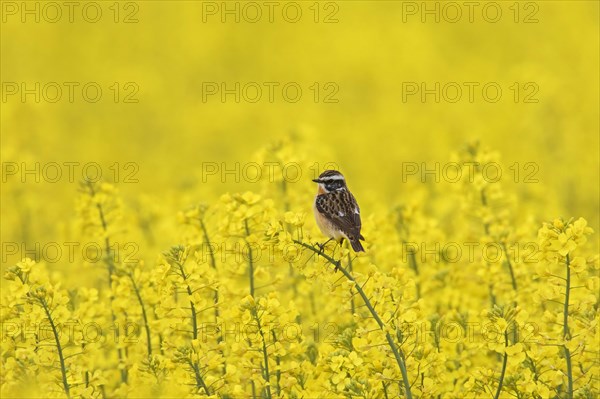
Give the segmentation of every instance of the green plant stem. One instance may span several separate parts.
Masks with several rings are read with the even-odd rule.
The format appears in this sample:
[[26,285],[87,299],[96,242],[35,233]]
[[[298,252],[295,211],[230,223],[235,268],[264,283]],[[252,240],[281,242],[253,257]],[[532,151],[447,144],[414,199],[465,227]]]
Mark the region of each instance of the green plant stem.
[[[497,302],[496,297],[494,293],[494,286],[492,282],[488,283],[488,288],[492,310],[494,308]],[[488,207],[487,197],[485,192],[485,188],[480,189],[480,198],[482,206]],[[490,227],[489,223],[483,223],[484,231],[487,236],[491,235],[490,234]],[[486,263],[489,269],[490,264],[486,259]]]
[[264,370],[263,377],[266,383],[265,386],[267,398],[271,399],[272,398],[270,386],[270,376],[268,360],[268,355],[265,337],[262,328],[256,309],[255,307],[252,312],[253,316],[257,323],[258,331],[261,337],[264,366]]
[[[204,243],[208,248],[210,260],[210,264],[213,269],[217,270],[216,264],[216,260],[215,256],[214,251],[210,242],[208,231],[205,224],[203,219],[200,218],[199,221],[203,235]],[[219,310],[218,304],[219,300],[219,294],[217,289],[214,293],[213,299],[215,306],[214,313],[215,311],[215,323],[218,323],[219,315],[220,315]],[[222,340],[221,334],[219,334],[218,340],[219,344]]]
[[[281,364],[281,360],[280,356],[276,356],[275,358],[277,367],[276,374],[276,384],[277,396],[281,396],[281,370],[280,368]],[[277,336],[274,330],[272,330],[272,336],[275,343],[277,342]]]
[[[353,268],[352,259],[349,251],[348,256],[348,270],[351,274],[353,270]],[[354,299],[354,294],[352,294],[351,299],[351,313],[353,316],[356,310]]]
[[208,231],[205,224],[203,219],[199,218],[199,222],[203,233],[204,243],[208,246],[209,250],[210,263],[212,268],[216,269],[216,261],[214,251],[210,243],[208,232]]
[[[484,207],[488,207],[488,203],[486,194],[485,193],[485,188],[482,188],[480,191],[480,196],[481,202]],[[487,236],[488,235],[490,234],[490,228],[489,223],[483,223],[484,230]]]
[[132,274],[128,272],[128,276],[132,283],[136,296],[141,307],[145,330],[147,338],[147,348],[148,356],[152,356],[151,333],[147,315],[144,303],[141,294]]
[[411,268],[415,273],[416,277],[416,288],[417,300],[421,298],[421,297],[420,274],[417,261],[416,258],[416,254],[415,252],[411,250],[409,254],[409,264]]
[[197,315],[196,311],[195,306],[191,298],[193,294],[191,288],[187,282],[187,277],[188,277],[185,273],[183,266],[180,262],[176,262],[179,268],[182,277],[186,283],[186,290],[190,299],[191,316],[192,322],[192,329],[193,339],[197,339],[198,334],[197,319]]
[[44,298],[39,300],[41,305],[45,312],[49,322],[56,342],[59,359],[61,371],[63,387],[66,394],[67,398],[70,398],[70,387],[67,379],[67,375],[62,347],[60,342],[58,333],[47,304]]
[[387,385],[382,380],[382,385],[385,399],[389,399],[387,389]]
[[[287,184],[286,179],[283,179],[281,185],[282,195],[284,198],[284,202],[283,200],[284,206],[284,211],[287,212],[290,210],[290,204],[287,195]],[[283,169],[281,169],[281,170],[283,174]]]
[[210,396],[210,391],[203,379],[201,374],[200,371],[198,364],[190,360],[190,365],[192,368],[194,372],[196,380],[196,387],[204,389],[205,393]]
[[[197,315],[195,306],[191,298],[193,294],[191,288],[187,282],[188,275],[186,275],[185,271],[181,262],[175,261],[179,269],[181,276],[186,284],[186,290],[190,299],[190,305],[192,325],[192,335],[194,340],[198,338]],[[206,394],[210,396],[210,392],[203,379],[201,375],[199,367],[197,363],[190,360],[190,367],[193,369],[196,380],[196,384],[198,388],[203,388]]]
[[[210,264],[213,269],[217,271],[216,259],[213,247],[212,247],[208,233],[208,230],[205,223],[203,218],[199,218],[199,221],[203,235],[204,243],[208,248],[210,260]],[[214,312],[215,324],[219,333],[217,339],[217,343],[219,344],[223,341],[223,337],[221,329],[219,326],[220,309],[219,308],[219,296],[218,285],[214,291],[213,297],[214,307]],[[225,375],[226,369],[226,362],[227,361],[223,360],[222,375]],[[219,352],[223,355],[223,359],[225,359],[224,353],[222,348],[219,348]]]
[[[246,244],[248,249],[248,267],[250,290],[250,294],[253,298],[254,296],[255,289],[254,286],[254,273],[253,254],[252,249],[248,242],[246,240]],[[244,224],[246,235],[246,236],[250,236],[250,232],[248,224],[247,219],[244,219]]]
[[[568,323],[569,306],[571,283],[570,262],[570,258],[568,254],[566,256],[566,286],[565,299],[563,311],[563,340],[571,340],[571,335]],[[566,344],[562,346],[563,348],[566,361],[567,370],[568,390],[567,394],[569,399],[573,398],[573,381],[572,370],[571,353]]]
[[[101,224],[103,230],[106,235],[104,241],[106,254],[105,257],[105,263],[107,264],[108,274],[108,281],[110,292],[110,298],[111,304],[114,300],[114,296],[112,293],[112,279],[115,269],[114,261],[111,257],[112,252],[110,248],[110,240],[108,234],[108,224],[105,217],[104,210],[99,202],[96,206],[98,211]],[[122,382],[127,383],[128,379],[128,372],[126,367],[120,371]],[[91,198],[95,197],[96,193],[94,187],[94,183],[87,181],[87,183]],[[117,348],[119,363],[124,363],[124,358],[123,349]],[[111,316],[113,325],[116,325],[116,316],[111,305]],[[119,331],[117,327],[116,332],[116,336],[119,337]]]
[[396,224],[396,228],[401,239],[400,240],[402,248],[407,249],[409,267],[415,272],[416,278],[416,290],[417,300],[421,298],[421,294],[420,275],[418,264],[416,257],[416,252],[412,248],[408,251],[408,245],[407,240],[403,237],[410,238],[410,230],[403,220],[402,212],[399,213],[400,220]]
[[509,270],[510,274],[512,287],[514,291],[518,291],[518,288],[513,268],[512,263],[509,256],[507,248],[505,243],[503,242],[501,245],[506,258],[506,264]]
[[[503,358],[503,362],[497,390],[494,399],[498,399],[502,390],[507,364],[508,356],[506,349]],[[504,332],[505,344],[505,350],[508,345],[508,335],[507,331]]]
[[323,256],[326,260],[343,273],[346,278],[353,283],[357,291],[363,300],[366,306],[382,331],[385,331],[386,339],[393,353],[401,372],[406,396],[407,399],[412,399],[412,394],[410,388],[410,384],[403,354],[394,341],[390,334],[385,329],[385,325],[373,307],[367,296],[361,287],[347,270],[341,266],[341,262],[334,259],[313,246],[297,240],[292,241],[314,252],[315,254]]
[[566,286],[565,299],[563,311],[563,339],[570,339],[571,334],[570,333],[568,323],[568,316],[570,296],[570,259],[568,254],[566,257]]

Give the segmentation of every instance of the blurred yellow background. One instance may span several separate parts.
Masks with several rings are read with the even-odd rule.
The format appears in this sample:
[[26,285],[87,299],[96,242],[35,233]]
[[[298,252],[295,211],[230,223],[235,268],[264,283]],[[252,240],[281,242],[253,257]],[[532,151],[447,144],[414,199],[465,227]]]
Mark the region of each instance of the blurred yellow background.
[[[518,209],[547,217],[583,215],[597,231],[599,214],[599,113],[599,7],[596,1],[479,2],[470,7],[461,2],[423,2],[363,1],[278,3],[271,9],[267,2],[220,2],[144,1],[136,2],[77,2],[72,11],[62,3],[2,2],[2,40],[2,231],[3,241],[46,242],[56,238],[63,220],[70,219],[83,164],[98,163],[106,181],[115,181],[115,168],[119,171],[118,187],[127,201],[147,194],[158,207],[167,205],[166,198],[176,199],[167,215],[197,200],[207,201],[227,192],[253,189],[253,183],[244,178],[209,176],[203,184],[203,165],[215,163],[228,169],[253,161],[256,152],[279,137],[292,134],[304,143],[301,156],[320,166],[333,161],[346,175],[366,214],[374,213],[374,202],[394,204],[405,201],[413,187],[423,184],[435,188],[435,182],[422,183],[418,176],[403,176],[402,167],[408,162],[444,165],[467,141],[476,140],[501,154],[503,180],[519,192]],[[49,161],[62,165],[63,177],[52,183],[42,174]],[[233,88],[240,83],[239,104],[234,95],[206,94],[207,87]],[[298,102],[289,102],[281,88],[288,83],[303,90]],[[501,88],[502,96],[494,103],[481,90],[487,84]],[[534,162],[536,183],[523,183],[527,162]],[[407,88],[435,89],[437,81],[439,96],[406,93]],[[40,183],[31,175],[21,176],[22,167],[33,168],[40,162]],[[313,190],[306,170],[293,189]],[[66,162],[74,162],[75,182],[68,181]],[[88,100],[99,86],[103,95],[96,103]],[[255,86],[262,87],[262,97],[252,104]],[[517,163],[521,173],[516,183],[511,165]],[[274,96],[270,102],[266,81],[274,86]],[[130,173],[139,182],[131,184],[122,181]],[[62,95],[55,103],[56,85],[62,88]],[[474,85],[472,102],[465,83]],[[67,89],[70,83],[74,88],[72,102]],[[463,91],[454,103],[457,86]]]

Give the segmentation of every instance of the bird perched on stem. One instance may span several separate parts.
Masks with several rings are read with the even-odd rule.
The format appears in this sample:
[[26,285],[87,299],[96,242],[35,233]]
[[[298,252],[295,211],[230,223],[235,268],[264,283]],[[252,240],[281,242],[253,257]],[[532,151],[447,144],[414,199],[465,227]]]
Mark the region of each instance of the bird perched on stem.
[[350,191],[348,190],[344,176],[338,171],[334,170],[326,170],[317,179],[312,180],[318,184],[318,191],[314,202],[313,209],[317,224],[322,233],[330,239],[321,246],[322,247],[332,239],[342,244],[343,239],[347,239],[355,252],[365,252],[360,240],[365,240],[360,231],[361,225],[360,210],[356,200]]

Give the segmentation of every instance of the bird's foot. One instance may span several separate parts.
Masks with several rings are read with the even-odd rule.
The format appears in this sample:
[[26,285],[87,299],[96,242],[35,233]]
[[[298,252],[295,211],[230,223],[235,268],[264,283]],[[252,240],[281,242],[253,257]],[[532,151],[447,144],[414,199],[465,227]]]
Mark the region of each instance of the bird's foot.
[[316,242],[315,245],[315,246],[319,247],[320,251],[319,252],[324,254],[324,250],[326,245],[332,240],[330,239],[325,242],[321,244],[321,243]]
[[325,254],[324,253],[325,243],[322,244],[318,242],[317,241],[314,245],[319,248],[319,253]]

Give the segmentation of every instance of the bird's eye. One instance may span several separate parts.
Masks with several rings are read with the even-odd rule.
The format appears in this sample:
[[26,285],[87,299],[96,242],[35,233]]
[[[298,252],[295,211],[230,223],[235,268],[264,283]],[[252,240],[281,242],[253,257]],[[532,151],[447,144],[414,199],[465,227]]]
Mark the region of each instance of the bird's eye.
[[343,187],[343,182],[339,180],[333,180],[335,181],[328,182],[326,185],[327,190],[330,191],[334,191],[339,189]]

